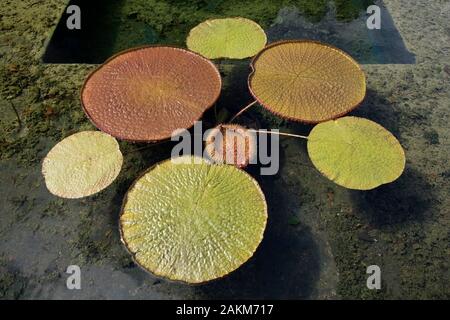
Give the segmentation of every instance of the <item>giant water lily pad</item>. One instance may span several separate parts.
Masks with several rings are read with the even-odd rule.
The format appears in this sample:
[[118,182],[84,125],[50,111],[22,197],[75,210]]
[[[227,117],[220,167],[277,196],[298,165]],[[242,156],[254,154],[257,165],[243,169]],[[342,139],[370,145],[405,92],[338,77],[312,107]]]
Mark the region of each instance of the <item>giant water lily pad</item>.
[[281,41],[268,46],[255,57],[252,63],[253,71],[249,78],[249,88],[256,100],[270,111],[279,116],[287,119],[311,123],[316,123],[339,117],[347,113],[359,105],[364,98],[366,90],[365,76],[359,65],[347,54],[332,46],[312,41]]
[[266,45],[267,39],[265,32],[258,24],[251,20],[244,18],[236,17],[238,18],[211,19],[204,22],[193,28],[190,32],[186,42],[189,49],[201,54],[206,57],[212,59],[221,58],[242,59],[256,55]]
[[43,162],[42,170],[46,185],[49,191],[58,196],[65,198],[80,198],[94,194],[102,190],[111,184],[117,178],[122,166],[123,158],[116,140],[108,134],[96,131],[84,131],[72,135],[64,139],[52,148],[45,158]]
[[264,196],[256,181],[243,171],[229,165],[213,165],[206,162],[195,164],[184,161],[174,163],[169,159],[151,168],[132,185],[125,198],[120,221],[122,240],[139,265],[153,274],[173,280],[177,280],[189,283],[199,283],[222,277],[239,267],[251,257],[262,240],[267,218],[267,209]]
[[81,96],[84,110],[93,123],[100,129],[120,139],[134,141],[156,141],[170,138],[175,129],[192,127],[193,123],[201,117],[205,110],[214,104],[220,94],[221,86],[221,80],[219,72],[212,62],[197,54],[181,48],[153,46],[132,49],[114,56],[89,76],[84,85]]
[[314,127],[309,136],[307,146],[309,155],[313,163],[318,170],[331,180],[340,185],[350,189],[368,190],[396,180],[403,172],[405,165],[405,155],[402,147],[396,138],[388,131],[377,123],[363,118],[353,117],[345,117],[318,124]]

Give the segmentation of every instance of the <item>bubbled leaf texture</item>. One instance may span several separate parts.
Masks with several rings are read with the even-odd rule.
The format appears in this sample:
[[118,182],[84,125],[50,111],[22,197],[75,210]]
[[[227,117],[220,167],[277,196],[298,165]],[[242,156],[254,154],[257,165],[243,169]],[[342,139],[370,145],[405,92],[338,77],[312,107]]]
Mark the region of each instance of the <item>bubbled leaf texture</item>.
[[253,163],[257,155],[257,141],[256,134],[248,131],[247,129],[238,125],[222,124],[210,130],[205,139],[205,151],[208,156],[214,163],[235,165],[240,168],[246,167],[249,163]]
[[53,147],[44,159],[42,170],[46,185],[48,189],[52,194],[65,198],[80,198],[94,194],[102,190],[111,184],[117,177],[121,169],[123,158],[116,140],[108,134],[96,131],[85,131],[77,133],[66,138]]
[[88,77],[82,91],[82,101],[85,112],[94,124],[100,129],[120,139],[134,141],[156,141],[165,139],[170,137],[175,129],[191,127],[195,121],[199,119],[207,108],[214,104],[220,94],[221,86],[220,75],[215,66],[208,60],[192,52],[182,49],[170,47],[146,47],[129,50],[113,57]]
[[224,276],[237,268],[251,257],[262,240],[267,218],[267,209],[264,196],[256,181],[245,172],[228,165],[195,164],[179,162],[175,164],[168,160],[151,168],[135,182],[126,195],[120,220],[122,239],[138,264],[155,275],[188,283],[200,283]]
[[190,32],[186,42],[188,48],[210,59],[222,58],[241,59],[256,55],[266,45],[267,39],[265,32],[258,24],[251,20],[238,17],[236,18],[214,19],[206,21],[193,28]]
[[249,78],[249,84],[250,90],[259,103],[275,114],[288,119],[312,123],[316,123],[342,116],[356,107],[364,98],[366,90],[365,75],[357,63],[348,55],[339,49],[313,41],[288,41],[275,43],[267,47],[255,57],[252,63],[253,71]]
[[350,189],[367,190],[372,189],[395,180],[402,174],[405,166],[405,155],[402,147],[396,138],[388,131],[377,123],[363,118],[353,117],[345,117],[318,124],[314,127],[309,136],[307,146],[309,155],[316,168],[329,179],[340,185]]

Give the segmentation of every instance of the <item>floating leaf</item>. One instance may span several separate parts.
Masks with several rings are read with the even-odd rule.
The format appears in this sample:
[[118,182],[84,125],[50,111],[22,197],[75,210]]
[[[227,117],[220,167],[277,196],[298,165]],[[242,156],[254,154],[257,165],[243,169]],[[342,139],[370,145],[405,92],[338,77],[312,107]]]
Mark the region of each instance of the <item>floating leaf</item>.
[[314,127],[309,136],[307,146],[309,155],[316,168],[328,178],[338,184],[350,189],[368,190],[396,180],[403,172],[405,165],[405,155],[402,147],[396,138],[388,131],[377,123],[363,118],[351,117],[346,117],[321,123]]
[[177,280],[189,283],[201,283],[224,276],[239,267],[251,257],[262,240],[267,218],[267,208],[264,196],[256,181],[243,171],[229,165],[212,165],[205,162],[198,164],[190,164],[183,161],[174,163],[170,160],[166,160],[149,169],[144,175],[135,182],[126,195],[120,220],[122,240],[139,265],[153,274],[173,280]]
[[156,141],[169,138],[174,130],[181,128],[189,128],[201,117],[205,110],[214,104],[220,94],[221,86],[221,80],[219,72],[212,62],[199,55],[184,49],[169,47],[161,47],[155,46],[131,49],[114,56],[89,76],[84,85],[81,96],[84,109],[89,118],[101,130],[123,140],[138,141]]
[[255,57],[252,63],[253,71],[249,78],[249,87],[252,94],[259,103],[275,114],[287,119],[311,123],[316,123],[339,117],[347,113],[359,105],[364,98],[366,90],[365,75],[359,66],[349,55],[338,49],[328,45],[312,41],[281,41],[268,46]]
[[241,59],[253,56],[266,46],[267,38],[265,32],[258,24],[251,20],[238,17],[236,18],[229,18],[208,20],[198,25],[191,30],[187,39],[187,47],[192,50],[201,54],[206,57],[211,59],[222,58]]
[[111,184],[117,177],[121,169],[123,158],[116,140],[109,135],[98,131],[84,131],[72,135],[64,139],[52,148],[43,161],[42,171],[47,188],[53,194],[65,198],[80,198],[94,194],[102,190]]
[[223,164],[230,164],[241,168],[245,167],[255,158],[257,150],[256,143],[256,136],[243,127],[238,125],[228,125],[222,124],[208,132],[205,141],[205,150],[206,152],[213,162]]

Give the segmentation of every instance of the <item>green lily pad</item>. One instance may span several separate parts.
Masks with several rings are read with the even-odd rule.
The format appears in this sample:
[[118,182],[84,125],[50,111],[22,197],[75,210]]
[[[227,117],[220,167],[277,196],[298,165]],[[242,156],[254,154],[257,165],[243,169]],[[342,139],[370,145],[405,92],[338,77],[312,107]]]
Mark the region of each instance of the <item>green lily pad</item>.
[[366,80],[364,72],[355,60],[343,51],[327,44],[309,40],[289,40],[272,43],[263,49],[253,60],[251,65],[253,70],[249,77],[248,84],[251,93],[258,102],[269,111],[285,119],[309,123],[319,123],[342,116],[354,109],[362,102],[366,93]]
[[350,189],[369,190],[394,181],[402,174],[405,166],[405,153],[397,139],[388,131],[380,125],[367,119],[355,117],[346,117],[317,124],[309,134],[307,146],[309,155],[316,168],[329,179],[340,185]]
[[222,277],[239,267],[252,256],[262,239],[267,219],[267,208],[265,198],[257,182],[245,172],[232,166],[224,165],[214,165],[201,160],[197,165],[192,161],[176,161],[166,160],[149,169],[132,186],[125,197],[120,222],[122,240],[139,265],[155,275],[188,283],[200,283]]
[[256,55],[261,50],[265,47],[267,40],[264,30],[254,21],[244,18],[237,17],[235,18],[229,18],[208,20],[198,25],[191,30],[186,41],[187,45],[189,49],[202,55],[210,59],[225,58],[238,59],[242,59]]
[[42,170],[46,185],[48,189],[52,194],[65,198],[82,198],[97,193],[110,185],[117,177],[120,172],[123,161],[123,157],[116,139],[105,133],[97,131],[84,131],[72,135],[64,139],[52,148],[43,161]]

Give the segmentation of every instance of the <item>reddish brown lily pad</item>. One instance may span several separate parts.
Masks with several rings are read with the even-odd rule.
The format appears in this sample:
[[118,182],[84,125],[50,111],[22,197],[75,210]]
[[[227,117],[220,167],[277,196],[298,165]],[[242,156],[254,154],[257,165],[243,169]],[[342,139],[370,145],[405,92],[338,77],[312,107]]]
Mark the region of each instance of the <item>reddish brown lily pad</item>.
[[219,96],[221,88],[221,79],[218,71],[214,64],[205,58],[188,50],[172,47],[152,46],[136,48],[123,52],[111,58],[90,75],[83,86],[81,97],[84,110],[95,126],[101,130],[119,139],[133,141],[157,141],[169,138],[176,129],[191,127],[196,120],[200,119],[206,109],[213,105]]
[[213,162],[221,164],[228,164],[233,165],[239,168],[244,168],[255,159],[257,150],[256,149],[256,135],[242,126],[229,124],[221,124],[210,131],[206,137],[205,142],[206,147],[205,148],[206,153]]

